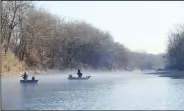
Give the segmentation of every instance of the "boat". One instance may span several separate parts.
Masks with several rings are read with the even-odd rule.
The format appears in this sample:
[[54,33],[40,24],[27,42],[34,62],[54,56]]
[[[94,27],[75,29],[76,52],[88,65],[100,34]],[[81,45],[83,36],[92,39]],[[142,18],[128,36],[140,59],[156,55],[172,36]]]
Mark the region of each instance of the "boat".
[[37,83],[39,81],[37,80],[20,80],[20,83]]
[[87,80],[92,76],[80,77],[82,78],[76,77],[72,77],[70,74],[68,78],[70,80]]

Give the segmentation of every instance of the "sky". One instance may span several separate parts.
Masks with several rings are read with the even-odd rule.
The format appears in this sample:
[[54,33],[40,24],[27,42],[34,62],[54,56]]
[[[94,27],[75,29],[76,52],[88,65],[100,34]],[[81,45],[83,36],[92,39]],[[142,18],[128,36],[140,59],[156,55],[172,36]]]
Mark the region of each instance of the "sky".
[[51,13],[60,17],[65,17],[71,20],[78,20],[85,21],[100,29],[104,31],[108,31],[112,36],[116,42],[118,42],[122,44],[126,47],[133,51],[144,52],[155,54],[161,53],[165,52],[167,44],[167,38],[169,31],[174,29],[180,24],[184,24],[184,1],[36,1],[35,3],[37,7],[43,8]]

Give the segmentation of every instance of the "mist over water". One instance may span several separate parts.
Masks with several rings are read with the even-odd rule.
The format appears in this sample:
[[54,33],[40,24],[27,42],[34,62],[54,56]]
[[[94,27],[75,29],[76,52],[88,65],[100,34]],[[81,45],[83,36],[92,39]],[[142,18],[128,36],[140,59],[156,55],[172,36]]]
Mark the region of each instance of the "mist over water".
[[99,72],[83,72],[85,76],[93,76],[88,80],[81,80],[72,81],[67,79],[68,74],[72,74],[76,76],[75,73],[71,72],[73,73],[59,74],[39,75],[35,78],[39,80],[38,84],[20,84],[19,81],[21,78],[17,77],[3,78],[2,83],[3,110],[17,109],[29,109],[33,110],[40,109],[56,110],[61,109],[77,110],[88,109],[105,109],[109,110],[112,109],[116,110],[125,109],[160,109],[184,109],[184,79],[173,79],[166,77],[158,77],[158,75],[144,74],[140,72],[105,72],[107,73]]

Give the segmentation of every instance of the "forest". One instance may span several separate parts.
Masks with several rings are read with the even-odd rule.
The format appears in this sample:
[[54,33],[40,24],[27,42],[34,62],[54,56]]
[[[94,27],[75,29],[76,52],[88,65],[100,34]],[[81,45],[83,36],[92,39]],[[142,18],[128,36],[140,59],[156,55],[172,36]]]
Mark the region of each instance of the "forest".
[[79,68],[99,70],[124,70],[145,69],[149,69],[164,68],[165,64],[165,58],[167,58],[167,64],[172,63],[167,67],[178,67],[184,65],[182,58],[184,58],[184,49],[182,43],[184,40],[184,32],[179,31],[179,32],[171,34],[170,41],[167,54],[160,54],[156,55],[152,54],[138,52],[134,52],[130,50],[122,44],[115,42],[113,38],[110,33],[102,30],[84,21],[72,21],[65,18],[61,18],[35,6],[33,2],[27,1],[3,1],[3,5],[1,26],[1,30],[2,36],[1,41],[2,47],[3,45],[5,56],[10,50],[16,58],[20,61],[24,62],[26,69],[36,68],[41,69],[57,69],[61,70],[68,69],[75,69]]
[[164,60],[168,60],[166,62],[166,67],[167,69],[180,70],[184,70],[184,25],[179,25],[176,29],[176,30],[171,31],[168,37],[169,40],[168,41],[167,53],[165,54],[164,58],[167,58]]

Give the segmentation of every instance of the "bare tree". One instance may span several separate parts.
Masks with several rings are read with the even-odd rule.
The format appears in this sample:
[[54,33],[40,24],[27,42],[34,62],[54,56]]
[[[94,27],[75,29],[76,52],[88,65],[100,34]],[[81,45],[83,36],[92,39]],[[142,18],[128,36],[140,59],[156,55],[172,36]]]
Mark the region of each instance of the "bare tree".
[[6,28],[5,31],[7,31],[7,38],[5,38],[6,42],[5,49],[5,54],[8,50],[8,48],[10,43],[11,37],[15,27],[18,25],[19,21],[19,11],[21,11],[23,13],[27,11],[27,10],[33,6],[31,3],[32,2],[22,1],[4,1],[3,6],[3,8],[5,16],[6,22],[5,20],[4,24]]
[[8,51],[8,47],[13,51],[20,61],[25,61],[29,67],[50,68],[55,68],[60,69],[65,68],[69,68],[88,67],[96,69],[112,70],[113,69],[123,69],[126,67],[140,68],[142,64],[150,65],[150,67],[154,67],[156,63],[152,62],[147,59],[141,61],[143,56],[143,58],[155,58],[151,55],[145,54],[138,54],[130,51],[123,45],[114,41],[112,36],[107,32],[101,30],[97,28],[92,25],[82,21],[68,21],[64,18],[60,18],[49,13],[47,11],[34,8],[28,8],[33,5],[28,2],[19,2],[14,1],[10,2],[5,2],[3,6],[7,6],[4,11],[3,20],[4,25],[3,26],[4,41],[3,44],[5,44]]
[[181,25],[175,32],[171,32],[171,33],[168,38],[169,38],[169,41],[166,58],[167,58],[169,62],[168,65],[170,66],[167,66],[171,68],[183,70],[184,62],[184,46],[183,41],[184,43],[184,26]]

